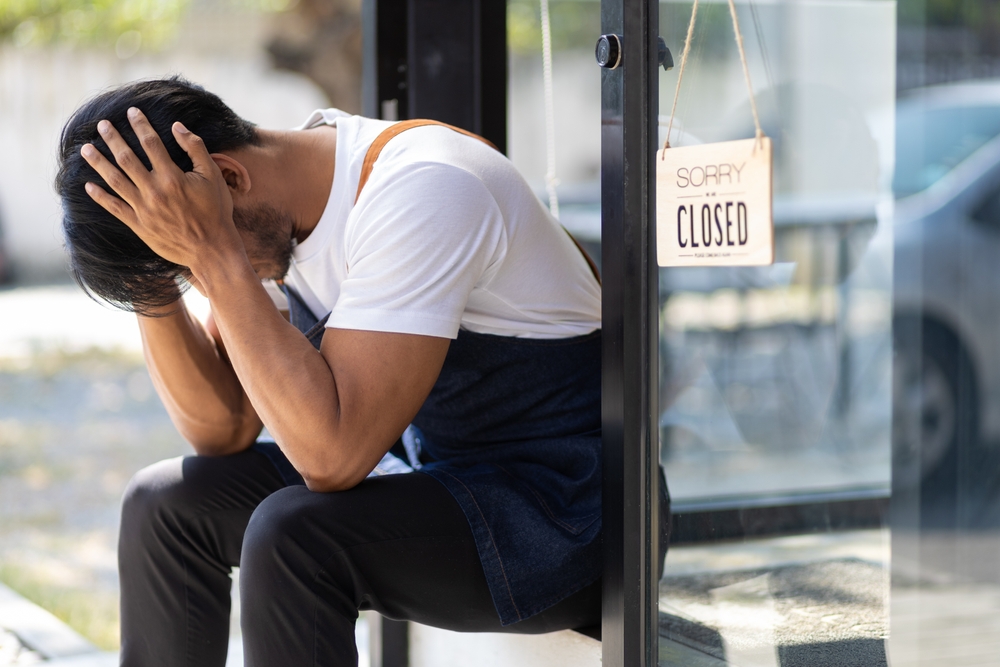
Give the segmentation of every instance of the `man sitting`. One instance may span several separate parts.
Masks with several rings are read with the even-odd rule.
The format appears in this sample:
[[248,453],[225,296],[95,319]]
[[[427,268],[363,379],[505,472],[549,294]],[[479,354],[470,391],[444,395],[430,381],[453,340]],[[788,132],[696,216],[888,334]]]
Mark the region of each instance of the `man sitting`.
[[[123,665],[224,665],[227,653],[231,567],[239,568],[246,665],[355,665],[354,626],[359,609],[455,630],[541,632],[598,624],[601,615],[600,286],[594,268],[505,157],[479,137],[439,124],[395,124],[322,109],[295,131],[262,130],[237,116],[218,97],[180,78],[133,83],[100,95],[79,108],[63,130],[57,186],[64,208],[64,231],[75,277],[90,294],[137,313],[148,367],[164,406],[197,455],[158,463],[136,474],[124,498],[119,549]],[[190,315],[180,297],[186,283],[202,291],[212,306],[204,325]],[[283,315],[263,282],[282,286]],[[275,442],[255,442],[264,425]]]

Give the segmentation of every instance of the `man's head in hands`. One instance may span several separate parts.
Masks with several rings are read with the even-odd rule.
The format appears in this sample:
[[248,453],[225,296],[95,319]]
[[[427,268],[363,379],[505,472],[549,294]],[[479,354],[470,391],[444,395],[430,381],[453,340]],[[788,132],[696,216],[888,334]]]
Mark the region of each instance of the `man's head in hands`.
[[287,270],[292,244],[288,229],[292,226],[287,215],[264,202],[245,196],[239,161],[240,152],[262,148],[266,140],[254,125],[238,116],[217,96],[181,78],[139,81],[99,94],[78,109],[64,127],[60,143],[56,189],[63,205],[63,228],[73,274],[79,283],[92,295],[120,307],[142,313],[174,302],[180,294],[178,279],[188,277],[187,268],[158,256],[128,227],[94,201],[84,188],[89,181],[112,193],[112,189],[81,155],[81,148],[90,143],[115,165],[117,161],[98,130],[100,120],[109,121],[148,170],[150,161],[127,118],[129,108],[139,108],[158,135],[171,159],[184,171],[192,170],[192,161],[173,136],[171,128],[176,121],[201,138],[209,153],[232,156],[233,170],[222,170],[234,196],[233,220],[244,241],[248,255],[259,258],[255,265],[263,266],[264,277],[282,277]]

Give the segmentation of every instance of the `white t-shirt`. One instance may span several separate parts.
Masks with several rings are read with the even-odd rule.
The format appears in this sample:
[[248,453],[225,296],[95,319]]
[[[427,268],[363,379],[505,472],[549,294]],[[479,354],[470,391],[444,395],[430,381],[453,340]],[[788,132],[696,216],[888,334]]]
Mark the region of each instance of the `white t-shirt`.
[[481,141],[442,127],[428,126],[407,130],[386,143],[356,204],[355,197],[365,154],[377,135],[392,123],[349,115],[335,109],[315,111],[300,129],[305,130],[326,124],[338,127],[334,180],[329,201],[314,231],[294,249],[288,281],[318,317],[331,313],[326,327],[418,334],[455,339],[460,329],[489,334],[533,338],[560,338],[584,335],[600,327],[602,291],[584,258],[568,235],[549,214],[507,158]]

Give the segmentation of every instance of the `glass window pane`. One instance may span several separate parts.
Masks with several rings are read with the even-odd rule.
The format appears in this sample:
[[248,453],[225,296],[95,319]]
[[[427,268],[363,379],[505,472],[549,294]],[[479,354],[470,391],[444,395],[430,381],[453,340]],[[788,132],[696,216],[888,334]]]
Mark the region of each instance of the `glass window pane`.
[[[689,664],[707,657],[742,665],[885,665],[884,639],[888,632],[889,533],[886,525],[892,461],[893,165],[896,158],[895,2],[816,2],[737,4],[762,129],[774,144],[775,265],[766,267],[661,269],[660,402],[661,454],[674,504],[674,535],[660,586],[661,665]],[[754,125],[727,4],[702,2],[670,138],[673,146],[751,138]],[[679,65],[692,6],[690,2],[662,2],[660,30]],[[660,74],[661,142],[665,139],[679,68]],[[935,164],[956,158],[949,147],[925,158]]]
[[[747,499],[851,492],[866,495],[888,493],[890,460],[892,200],[894,52],[884,37],[892,34],[895,19],[893,3],[805,3],[740,6],[741,21],[763,129],[775,144],[774,185],[776,264],[761,268],[682,268],[661,270],[661,414],[662,456],[677,506],[753,502]],[[726,4],[702,4],[673,132],[674,146],[753,137],[753,122]],[[661,26],[675,52],[682,50],[691,4],[670,2],[661,4]],[[677,77],[677,68],[661,76],[661,111],[669,113]],[[837,68],[828,65],[828,55],[846,38],[852,48],[840,50]],[[661,136],[669,120],[662,116]]]

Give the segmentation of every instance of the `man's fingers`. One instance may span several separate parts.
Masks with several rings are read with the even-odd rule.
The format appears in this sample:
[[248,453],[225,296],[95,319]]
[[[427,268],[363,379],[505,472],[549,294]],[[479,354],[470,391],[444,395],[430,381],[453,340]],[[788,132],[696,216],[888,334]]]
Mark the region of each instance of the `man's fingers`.
[[173,134],[181,147],[191,159],[193,164],[193,170],[200,175],[207,178],[214,172],[218,171],[218,167],[212,158],[200,137],[192,133],[181,122],[175,122],[172,127]]
[[116,193],[126,201],[132,203],[137,202],[140,196],[135,184],[124,175],[91,144],[85,144],[81,150],[81,154],[84,158]]
[[140,144],[148,157],[154,170],[161,171],[180,170],[170,157],[162,141],[145,116],[138,108],[132,107],[127,112],[129,121],[139,140]]
[[90,197],[103,208],[135,231],[137,220],[134,210],[124,201],[108,193],[101,187],[93,183],[85,183],[85,190]]
[[98,131],[111,150],[120,169],[137,185],[141,188],[150,181],[150,172],[135,154],[111,123],[105,120],[98,122]]

